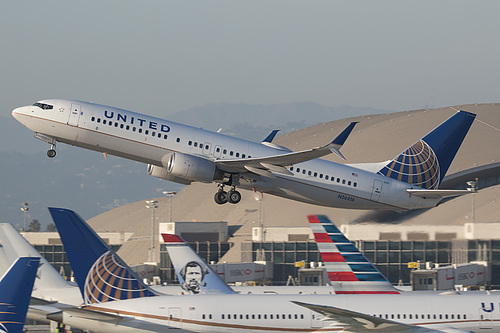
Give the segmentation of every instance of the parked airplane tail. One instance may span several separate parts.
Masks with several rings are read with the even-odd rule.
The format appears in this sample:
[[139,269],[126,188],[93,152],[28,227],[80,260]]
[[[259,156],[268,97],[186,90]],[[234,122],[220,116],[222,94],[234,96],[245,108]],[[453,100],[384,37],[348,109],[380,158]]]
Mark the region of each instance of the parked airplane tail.
[[[55,289],[66,288],[71,286],[47,260],[41,256],[39,252],[9,223],[0,223],[0,242],[5,253],[8,264],[13,263],[17,258],[26,256],[35,257],[39,257],[41,264],[39,270],[41,278],[37,279],[35,282],[35,289],[39,291],[45,289]],[[2,272],[5,272],[7,267],[2,268]]]
[[459,111],[428,134],[392,160],[378,172],[379,174],[415,185],[425,189],[437,189],[445,175],[462,142],[474,120],[476,115],[465,111]]
[[167,234],[163,233],[162,237],[180,284],[185,293],[190,294],[231,294],[235,293],[225,282],[221,280],[217,274],[198,256],[182,238],[174,234]]
[[3,276],[0,281],[0,332],[19,333],[23,332],[23,328],[30,300],[31,294],[39,265],[40,258],[32,257],[21,257],[15,261]]
[[51,214],[60,236],[84,300],[85,304],[98,303],[119,300],[156,296],[155,292],[145,285],[123,261],[94,231],[79,215],[70,210],[58,208],[48,208]]
[[330,220],[326,215],[309,215],[308,219],[324,264],[325,264],[328,275],[336,294],[399,294],[399,292],[378,270],[340,231]]

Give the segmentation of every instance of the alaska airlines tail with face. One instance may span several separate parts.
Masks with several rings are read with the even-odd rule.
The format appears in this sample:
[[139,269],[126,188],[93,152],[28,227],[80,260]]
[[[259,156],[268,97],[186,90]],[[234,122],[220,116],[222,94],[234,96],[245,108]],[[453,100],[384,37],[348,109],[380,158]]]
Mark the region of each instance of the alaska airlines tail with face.
[[330,220],[326,215],[309,215],[308,219],[324,264],[325,264],[328,276],[336,294],[398,294],[400,293],[378,270],[341,232]]
[[59,233],[79,287],[86,305],[111,301],[156,296],[157,294],[144,284],[124,262],[94,231],[80,216],[71,210],[58,208],[48,208]]
[[379,174],[411,184],[429,190],[438,188],[454,158],[476,116],[477,115],[464,111],[459,111],[421,139],[408,148],[392,160],[378,172]]
[[185,294],[231,294],[235,293],[225,282],[221,280],[217,274],[198,256],[180,236],[173,234],[167,234],[163,233],[162,237],[170,258],[174,267],[177,277]]
[[32,257],[22,257],[16,260],[0,280],[0,332],[19,333],[23,332],[23,328],[30,300],[31,294],[39,265],[40,258]]

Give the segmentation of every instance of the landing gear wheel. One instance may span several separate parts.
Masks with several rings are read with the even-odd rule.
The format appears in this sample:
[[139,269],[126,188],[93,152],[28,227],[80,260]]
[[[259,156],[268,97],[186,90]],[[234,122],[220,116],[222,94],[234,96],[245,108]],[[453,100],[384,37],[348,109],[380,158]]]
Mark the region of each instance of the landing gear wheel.
[[214,195],[214,199],[217,204],[224,204],[228,202],[228,193],[225,191],[219,191]]
[[50,158],[54,158],[56,155],[56,151],[53,149],[51,149],[47,151],[47,156]]
[[241,194],[237,191],[236,190],[232,190],[228,192],[227,198],[228,202],[233,203],[231,204],[236,204],[240,202],[241,198]]

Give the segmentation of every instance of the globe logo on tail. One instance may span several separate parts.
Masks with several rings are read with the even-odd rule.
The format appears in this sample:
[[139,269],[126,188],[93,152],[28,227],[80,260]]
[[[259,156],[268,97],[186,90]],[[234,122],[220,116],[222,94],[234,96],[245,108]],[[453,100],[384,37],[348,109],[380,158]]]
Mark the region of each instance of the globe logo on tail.
[[407,149],[378,172],[379,174],[415,185],[425,189],[437,189],[440,183],[440,168],[438,158],[430,146],[424,140],[420,140]]
[[98,303],[110,301],[137,298],[142,297],[155,296],[141,281],[137,279],[119,257],[108,251],[98,258],[89,271],[85,282],[84,291],[85,304]]

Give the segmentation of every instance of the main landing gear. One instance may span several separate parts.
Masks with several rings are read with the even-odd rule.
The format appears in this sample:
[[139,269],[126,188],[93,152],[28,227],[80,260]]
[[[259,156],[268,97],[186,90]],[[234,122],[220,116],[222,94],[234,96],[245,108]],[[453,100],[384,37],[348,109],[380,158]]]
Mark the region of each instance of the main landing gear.
[[230,191],[226,192],[225,190],[224,192],[224,185],[220,183],[218,192],[214,195],[214,199],[217,204],[224,204],[228,202],[234,204],[239,203],[241,199],[241,195],[240,192],[236,191],[235,186],[232,186]]

